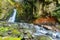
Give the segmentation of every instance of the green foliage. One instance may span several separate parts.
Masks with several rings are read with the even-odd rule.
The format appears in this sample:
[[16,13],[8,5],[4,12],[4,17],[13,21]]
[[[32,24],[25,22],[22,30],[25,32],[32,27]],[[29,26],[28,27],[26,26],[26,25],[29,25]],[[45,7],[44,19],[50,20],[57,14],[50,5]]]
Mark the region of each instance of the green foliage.
[[[17,11],[19,11],[17,13],[16,21],[20,22],[22,20],[26,22],[30,22],[30,20],[32,20],[33,19],[33,0],[24,0],[24,2],[22,4],[21,7],[19,7],[19,9]],[[20,8],[23,8],[20,10]],[[22,11],[21,10],[22,10]]]
[[2,27],[1,26],[0,31],[3,31],[1,32],[6,31],[3,27]]
[[46,2],[50,2],[54,0],[45,0]]
[[60,6],[56,7],[56,8],[51,14],[52,17],[53,15],[56,19],[57,17],[57,19],[60,23]]
[[20,35],[20,31],[17,31],[19,30],[11,27],[0,27],[0,35],[3,35],[3,37],[6,33],[7,35],[10,30],[11,34],[12,35],[18,35],[16,36]]
[[[24,10],[26,18],[26,20],[30,21],[34,19],[33,10],[33,1],[27,1],[29,0],[25,1],[24,6],[25,4],[25,10]],[[27,8],[28,8],[28,9],[27,10]]]
[[60,18],[60,5],[58,5],[55,10],[51,13],[51,15],[56,17],[59,18]]
[[23,38],[19,37],[21,38],[13,37],[7,36],[9,37],[0,37],[0,40],[21,40]]
[[60,11],[57,11],[51,14],[51,15],[56,17],[59,18],[60,18]]
[[12,34],[20,34],[20,33],[17,29],[13,29],[12,32]]
[[0,37],[0,40],[2,40],[2,37]]
[[3,0],[0,0],[0,20],[4,20],[9,19],[6,17],[10,16],[10,15],[12,12],[13,7],[7,0],[1,1]]

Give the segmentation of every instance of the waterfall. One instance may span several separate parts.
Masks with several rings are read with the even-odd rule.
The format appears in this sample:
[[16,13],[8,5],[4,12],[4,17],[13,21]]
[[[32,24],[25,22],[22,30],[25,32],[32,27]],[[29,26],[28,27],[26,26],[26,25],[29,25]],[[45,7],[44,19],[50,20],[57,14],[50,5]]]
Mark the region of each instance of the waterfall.
[[8,22],[14,22],[15,21],[16,13],[17,12],[15,8],[13,14],[9,19]]

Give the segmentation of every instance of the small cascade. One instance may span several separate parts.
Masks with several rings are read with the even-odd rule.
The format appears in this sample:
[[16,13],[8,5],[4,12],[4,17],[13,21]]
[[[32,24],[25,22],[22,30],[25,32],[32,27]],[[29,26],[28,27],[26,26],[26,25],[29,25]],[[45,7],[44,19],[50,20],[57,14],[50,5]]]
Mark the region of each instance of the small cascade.
[[[33,30],[29,32],[33,35],[32,36],[36,37],[34,36],[39,36],[44,35],[49,36],[54,40],[60,40],[60,32],[49,30],[47,30],[41,26],[36,25],[32,24],[24,23],[20,23],[20,25],[22,28],[26,28],[31,30]],[[27,29],[26,31],[28,31]],[[35,29],[35,33],[34,31]]]
[[42,35],[45,35],[49,36],[54,40],[60,40],[60,32],[53,31],[44,29],[43,27],[35,26],[33,27],[36,27],[36,33],[33,34],[38,36]]
[[14,22],[15,21],[16,13],[17,12],[15,8],[13,14],[9,19],[8,22]]

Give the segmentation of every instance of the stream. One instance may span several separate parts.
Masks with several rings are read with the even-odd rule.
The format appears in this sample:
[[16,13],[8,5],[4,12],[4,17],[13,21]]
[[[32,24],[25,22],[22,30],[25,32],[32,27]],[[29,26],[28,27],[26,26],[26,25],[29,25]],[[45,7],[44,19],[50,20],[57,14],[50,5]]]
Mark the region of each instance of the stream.
[[[31,33],[33,37],[37,36],[44,35],[50,36],[53,40],[60,40],[60,32],[53,31],[51,30],[47,30],[44,28],[40,26],[32,24],[24,23],[19,23],[21,27],[22,28],[26,28],[31,30],[33,30],[29,32]],[[14,23],[15,22],[16,12],[17,12],[15,8],[13,14],[9,19],[8,22],[10,22]],[[36,32],[33,32],[34,31]]]
[[44,35],[49,36],[54,40],[60,40],[60,32],[53,31],[51,30],[47,30],[44,28],[40,26],[32,24],[24,23],[20,23],[20,27],[21,26],[24,28],[31,29],[29,30],[34,30],[35,28],[35,32],[31,31],[33,32],[29,32],[34,34],[31,35],[35,37],[36,36]]

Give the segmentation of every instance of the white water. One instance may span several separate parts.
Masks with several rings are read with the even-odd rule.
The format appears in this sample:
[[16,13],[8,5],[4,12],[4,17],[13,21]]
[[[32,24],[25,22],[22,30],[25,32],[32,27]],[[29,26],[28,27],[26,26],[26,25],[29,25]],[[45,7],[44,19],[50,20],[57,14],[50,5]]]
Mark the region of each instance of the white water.
[[15,8],[13,14],[9,19],[8,22],[14,22],[15,21],[16,13],[17,12]]
[[[42,27],[41,27],[37,25],[30,24],[26,23],[20,23],[20,26],[24,28],[26,28],[30,30],[33,30],[29,32],[33,35],[31,36],[37,36],[44,35],[49,36],[54,40],[60,40],[60,32],[53,31],[51,30],[47,30]],[[32,31],[35,29],[35,32]],[[28,30],[26,30],[26,31],[27,31]]]

